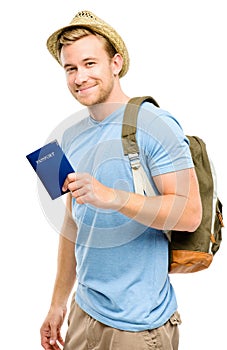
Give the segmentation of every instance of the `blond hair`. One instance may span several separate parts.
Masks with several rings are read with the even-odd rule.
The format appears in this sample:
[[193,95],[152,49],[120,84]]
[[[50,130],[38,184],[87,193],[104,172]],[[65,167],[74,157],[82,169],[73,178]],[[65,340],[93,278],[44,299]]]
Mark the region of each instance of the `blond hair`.
[[69,29],[62,32],[57,41],[57,50],[58,58],[60,61],[60,56],[61,50],[64,45],[69,45],[78,40],[82,38],[90,35],[94,35],[98,37],[103,42],[104,48],[110,58],[115,57],[113,56],[117,53],[115,49],[108,39],[101,35],[89,29],[82,27],[77,27],[75,28]]

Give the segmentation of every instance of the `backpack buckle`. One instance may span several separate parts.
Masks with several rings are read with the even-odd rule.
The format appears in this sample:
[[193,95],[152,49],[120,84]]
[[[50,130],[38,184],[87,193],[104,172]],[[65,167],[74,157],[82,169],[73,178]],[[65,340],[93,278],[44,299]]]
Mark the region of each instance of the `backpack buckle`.
[[131,168],[137,170],[135,169],[139,169],[141,165],[139,157],[139,154],[138,153],[134,153],[132,154],[128,154],[128,157],[130,162]]

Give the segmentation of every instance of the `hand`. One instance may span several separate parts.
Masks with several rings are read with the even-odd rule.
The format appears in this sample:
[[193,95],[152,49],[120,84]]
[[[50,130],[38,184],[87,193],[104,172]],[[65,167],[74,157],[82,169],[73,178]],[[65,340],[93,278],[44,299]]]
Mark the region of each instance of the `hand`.
[[66,178],[62,189],[65,191],[68,189],[70,190],[72,195],[76,200],[78,204],[84,204],[86,203],[94,205],[96,207],[106,209],[116,209],[117,201],[116,191],[113,189],[103,185],[88,173],[70,173]]
[[64,346],[64,342],[62,336],[61,338],[60,330],[64,320],[66,312],[66,309],[59,308],[57,309],[51,309],[48,314],[40,330],[41,338],[41,343],[42,347],[46,350],[60,350],[62,349],[58,346],[60,345]]

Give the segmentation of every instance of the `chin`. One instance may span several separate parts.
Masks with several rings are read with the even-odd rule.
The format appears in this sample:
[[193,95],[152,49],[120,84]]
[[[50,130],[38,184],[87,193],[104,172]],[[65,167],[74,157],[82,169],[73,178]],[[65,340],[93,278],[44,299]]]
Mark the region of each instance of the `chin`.
[[84,98],[80,96],[79,98],[76,98],[78,102],[87,107],[102,103],[106,102],[105,101],[105,99],[101,98],[88,97],[84,97]]

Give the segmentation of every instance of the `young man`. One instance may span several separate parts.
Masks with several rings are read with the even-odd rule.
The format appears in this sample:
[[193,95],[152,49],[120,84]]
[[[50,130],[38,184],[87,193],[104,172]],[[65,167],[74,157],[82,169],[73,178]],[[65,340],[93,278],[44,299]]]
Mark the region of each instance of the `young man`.
[[[164,230],[179,230],[194,231],[201,221],[201,204],[197,180],[190,154],[188,142],[178,122],[168,113],[148,103],[144,103],[140,110],[137,128],[137,141],[139,145],[141,162],[144,166],[157,195],[150,197],[135,194],[129,160],[123,154],[121,135],[123,113],[129,98],[121,89],[120,78],[127,73],[129,64],[128,52],[122,39],[117,32],[106,23],[91,12],[83,11],[76,15],[70,24],[51,35],[47,43],[48,49],[65,70],[68,87],[73,96],[88,109],[88,116],[64,133],[62,147],[76,170],[66,178],[63,189],[70,190],[67,199],[67,209],[59,243],[58,268],[50,309],[41,329],[41,343],[45,350],[58,349],[63,345],[65,350],[74,350],[97,349],[101,350],[178,349],[178,326],[181,322],[177,309],[176,297],[168,276],[168,242]],[[73,297],[69,317],[69,325],[65,341],[61,338],[61,327],[65,318],[67,301],[76,280],[78,285]]]

